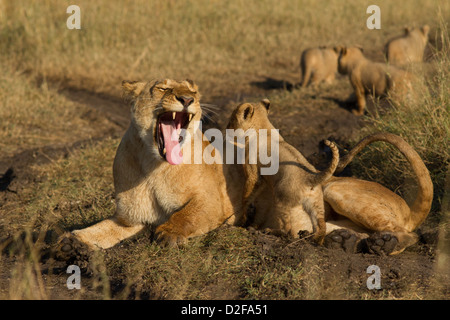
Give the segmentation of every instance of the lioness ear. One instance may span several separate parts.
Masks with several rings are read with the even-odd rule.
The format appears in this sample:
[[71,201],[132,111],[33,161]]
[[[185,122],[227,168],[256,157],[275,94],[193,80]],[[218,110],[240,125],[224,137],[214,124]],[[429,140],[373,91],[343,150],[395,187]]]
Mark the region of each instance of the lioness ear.
[[125,80],[123,81],[122,82],[122,88],[123,90],[122,95],[124,99],[128,101],[132,101],[136,99],[136,98],[142,91],[146,84],[145,82],[133,81],[129,81]]
[[342,55],[346,55],[347,51],[347,47],[343,46],[345,47],[342,47],[340,52],[341,54]]
[[422,33],[426,36],[428,35],[430,28],[428,25],[424,25],[421,29]]
[[410,33],[411,29],[410,27],[405,27],[404,30],[405,35],[408,35]]
[[269,112],[270,102],[266,97],[265,99],[261,100],[261,104],[264,106],[267,111],[268,114]]
[[189,79],[184,80],[188,83],[189,88],[193,91],[198,91],[198,87],[193,80]]
[[363,54],[364,50],[363,47],[360,45],[357,45],[354,47],[358,48]]

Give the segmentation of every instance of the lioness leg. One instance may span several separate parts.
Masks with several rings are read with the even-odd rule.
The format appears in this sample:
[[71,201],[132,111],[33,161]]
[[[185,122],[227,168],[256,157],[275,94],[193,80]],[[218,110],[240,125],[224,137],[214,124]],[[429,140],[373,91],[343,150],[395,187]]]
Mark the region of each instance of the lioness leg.
[[144,226],[143,224],[131,225],[126,224],[123,220],[113,216],[112,218],[106,219],[98,223],[84,229],[76,230],[71,233],[73,237],[85,244],[92,250],[110,248],[121,241],[138,233],[143,230]]
[[348,218],[366,229],[371,231],[371,235],[367,240],[368,250],[374,253],[395,254],[401,252],[408,246],[414,244],[417,240],[417,236],[405,228],[409,220],[410,214],[410,209],[403,199],[388,189],[376,183],[352,178],[340,178],[332,181],[324,186],[324,199],[333,209],[337,213]]
[[84,229],[67,232],[60,237],[54,249],[55,259],[65,261],[71,264],[75,264],[84,270],[89,270],[90,266],[90,258],[93,251],[100,249],[106,249],[111,247],[123,240],[137,234],[144,229],[144,225],[126,225],[121,220],[116,217],[112,217]]
[[[155,238],[160,244],[173,247],[186,243],[187,239],[204,234],[218,227],[225,222],[228,217],[223,214],[210,214],[213,212],[221,211],[222,208],[213,207],[207,203],[198,200],[194,198],[190,201],[180,210],[171,215],[168,221],[156,228]],[[214,200],[208,203],[215,203]]]

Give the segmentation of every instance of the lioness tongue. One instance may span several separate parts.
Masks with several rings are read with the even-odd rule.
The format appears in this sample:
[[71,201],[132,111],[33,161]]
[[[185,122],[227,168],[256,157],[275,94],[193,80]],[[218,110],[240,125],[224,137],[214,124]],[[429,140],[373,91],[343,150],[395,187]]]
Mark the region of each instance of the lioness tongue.
[[181,147],[179,141],[179,135],[177,131],[181,126],[180,122],[175,123],[175,121],[161,121],[161,129],[164,141],[164,145],[166,149],[166,158],[169,163],[175,165],[182,163],[183,158],[182,157]]

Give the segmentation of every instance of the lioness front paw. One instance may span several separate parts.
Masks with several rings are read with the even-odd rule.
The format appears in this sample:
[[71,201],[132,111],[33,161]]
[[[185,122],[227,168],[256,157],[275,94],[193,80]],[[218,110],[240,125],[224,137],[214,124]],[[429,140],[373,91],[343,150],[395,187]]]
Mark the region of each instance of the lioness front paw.
[[89,261],[92,253],[88,246],[79,240],[71,233],[67,233],[62,235],[53,249],[55,259],[57,260],[66,262],[68,265],[71,264],[79,266],[81,270],[87,273],[91,273],[90,265]]
[[392,253],[395,249],[399,241],[395,235],[389,232],[378,232],[371,234],[367,240],[367,247],[370,253],[374,253],[380,255],[388,255]]
[[155,236],[155,241],[160,245],[166,247],[178,247],[183,245],[187,243],[187,239],[184,235],[179,234],[167,229],[170,229],[165,226],[166,225],[161,225],[156,229]]
[[355,234],[345,229],[337,229],[328,234],[325,238],[324,242],[324,246],[331,249],[342,249],[348,253],[355,253],[357,250],[357,245],[358,239]]

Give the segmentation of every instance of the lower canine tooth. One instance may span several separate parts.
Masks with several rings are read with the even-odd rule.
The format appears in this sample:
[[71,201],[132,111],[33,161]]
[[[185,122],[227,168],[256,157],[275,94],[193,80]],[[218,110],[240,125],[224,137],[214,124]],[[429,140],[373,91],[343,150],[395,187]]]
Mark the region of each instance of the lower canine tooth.
[[163,155],[167,154],[166,153],[166,148],[164,148],[163,151]]
[[174,112],[172,113],[173,117],[173,120],[175,120],[176,114],[176,112]]

